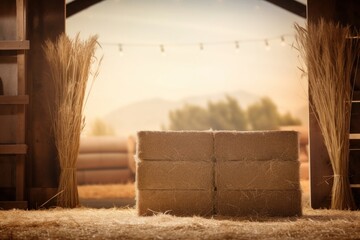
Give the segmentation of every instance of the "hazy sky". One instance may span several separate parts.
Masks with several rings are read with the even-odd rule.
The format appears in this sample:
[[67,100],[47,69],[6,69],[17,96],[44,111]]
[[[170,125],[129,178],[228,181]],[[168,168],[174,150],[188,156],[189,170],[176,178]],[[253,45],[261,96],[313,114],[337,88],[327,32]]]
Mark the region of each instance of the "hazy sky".
[[[87,118],[99,117],[129,103],[149,98],[160,98],[176,100],[184,97],[223,92],[228,92],[241,89],[262,96],[271,96],[279,106],[281,110],[298,108],[306,104],[306,80],[300,78],[298,52],[290,46],[294,40],[294,22],[304,25],[305,20],[262,0],[106,0],[67,19],[66,31],[71,37],[79,32],[84,38],[90,35],[98,34],[102,48],[98,50],[98,55],[104,55],[99,76],[94,84],[86,109]],[[282,46],[280,36],[285,35],[286,46]],[[265,39],[268,39],[270,50],[266,50]],[[164,54],[161,53],[160,44],[164,45]],[[235,41],[239,41],[239,48],[237,52]],[[204,50],[200,51],[200,43],[203,43]],[[123,44],[121,53],[118,44]]]

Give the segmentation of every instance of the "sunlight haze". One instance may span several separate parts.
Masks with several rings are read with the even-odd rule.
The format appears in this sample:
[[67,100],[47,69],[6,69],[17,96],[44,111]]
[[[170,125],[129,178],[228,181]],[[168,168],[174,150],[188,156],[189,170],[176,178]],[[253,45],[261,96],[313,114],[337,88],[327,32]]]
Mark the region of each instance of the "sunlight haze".
[[[185,98],[213,94],[225,93],[241,90],[259,96],[270,96],[282,112],[289,111],[293,113],[307,105],[307,88],[306,79],[302,79],[298,69],[300,65],[297,51],[291,46],[294,42],[294,22],[305,25],[305,20],[270,3],[258,0],[133,0],[105,0],[67,19],[66,26],[67,35],[74,36],[80,31],[81,37],[98,34],[101,47],[96,54],[103,57],[99,75],[94,84],[85,111],[88,122],[97,117],[101,118],[121,107],[148,99],[160,99],[179,101]],[[284,36],[285,44],[281,43],[281,36]],[[236,41],[240,42],[237,49]],[[269,46],[265,44],[267,38]]]

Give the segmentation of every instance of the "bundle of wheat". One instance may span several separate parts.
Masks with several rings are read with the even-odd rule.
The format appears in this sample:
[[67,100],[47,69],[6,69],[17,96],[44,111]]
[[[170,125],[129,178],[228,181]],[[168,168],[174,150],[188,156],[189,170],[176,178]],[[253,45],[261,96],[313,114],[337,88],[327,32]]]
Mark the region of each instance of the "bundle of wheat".
[[[351,109],[352,90],[352,75],[357,59],[360,48],[359,42],[349,37],[352,33],[350,27],[321,20],[316,23],[309,23],[306,29],[295,24],[295,28],[297,33],[296,42],[299,51],[306,64],[309,81],[310,105],[312,107],[324,138],[324,142],[328,152],[334,174],[333,180],[331,209],[351,209],[355,208],[354,201],[350,187],[348,171],[349,165],[349,140]],[[307,70],[303,70],[305,74]]]
[[[59,191],[57,199],[58,205],[64,207],[76,207],[79,203],[77,187],[76,170],[76,162],[79,149],[80,133],[83,127],[84,118],[83,117],[83,111],[87,82],[90,75],[91,66],[95,59],[95,51],[97,43],[97,36],[93,36],[83,42],[78,35],[73,39],[71,39],[63,33],[55,42],[48,40],[44,46],[45,55],[49,64],[50,76],[54,83],[54,97],[55,105],[53,120],[54,137],[61,169],[59,187]],[[98,75],[95,72],[94,78]]]

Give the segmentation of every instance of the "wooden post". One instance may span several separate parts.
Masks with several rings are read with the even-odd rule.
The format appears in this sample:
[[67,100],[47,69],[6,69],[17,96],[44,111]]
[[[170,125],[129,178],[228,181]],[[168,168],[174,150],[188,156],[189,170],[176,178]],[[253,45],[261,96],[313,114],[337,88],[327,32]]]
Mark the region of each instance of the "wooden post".
[[[311,194],[311,206],[314,208],[329,208],[330,206],[332,183],[332,178],[333,174],[329,158],[320,129],[314,114],[310,106],[309,125],[310,165],[310,174],[311,184],[310,188]],[[308,0],[307,9],[308,22],[316,22],[322,18],[329,21],[338,22],[345,25],[349,24],[353,27],[359,29],[360,25],[360,1],[354,0]],[[359,168],[356,173],[359,174],[360,170]],[[309,91],[309,96],[311,96],[311,91]],[[359,126],[360,122],[357,123]]]
[[[46,61],[43,50],[43,45],[46,39],[55,40],[59,35],[65,31],[65,0],[59,1],[37,0],[28,0],[27,23],[27,33],[31,44],[28,56],[28,90],[30,101],[28,110],[27,127],[27,140],[29,147],[26,169],[27,171],[27,183],[29,207],[34,208],[38,207],[55,195],[57,191],[59,175],[59,164],[57,158],[57,154],[52,133],[52,123],[51,119],[54,102],[53,96],[54,88],[53,84],[49,78],[49,74]],[[53,200],[50,205],[56,204]]]

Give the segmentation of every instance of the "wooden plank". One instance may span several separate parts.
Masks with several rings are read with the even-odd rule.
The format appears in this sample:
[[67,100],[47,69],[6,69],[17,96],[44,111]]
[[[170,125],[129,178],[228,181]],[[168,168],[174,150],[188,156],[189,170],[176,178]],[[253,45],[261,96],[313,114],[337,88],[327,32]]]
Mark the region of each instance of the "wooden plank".
[[360,139],[350,139],[350,147],[349,145],[350,150],[358,150],[356,149],[360,150]]
[[353,96],[353,101],[355,102],[356,101],[360,101],[360,90],[356,90],[358,91],[354,91]]
[[353,102],[351,112],[350,130],[350,133],[360,133],[360,102]]
[[27,145],[25,144],[3,144],[1,145],[0,146],[0,154],[26,154],[27,150]]
[[10,41],[1,40],[0,43],[0,50],[26,50],[30,48],[30,42],[27,40],[8,40]]
[[26,201],[0,201],[0,209],[2,210],[19,209],[27,209],[28,207],[28,202]]
[[4,96],[0,96],[0,105],[10,105],[25,104],[29,104],[29,96],[27,95],[9,96],[8,96],[2,95]]
[[[59,163],[57,159],[57,151],[54,142],[54,136],[51,132],[52,126],[52,118],[54,106],[54,84],[49,79],[47,63],[43,50],[43,46],[44,40],[48,39],[54,41],[61,33],[65,32],[65,1],[31,0],[27,0],[27,7],[26,11],[27,19],[27,38],[31,43],[31,47],[27,52],[27,76],[27,91],[31,101],[27,107],[26,124],[27,128],[26,135],[26,142],[29,146],[26,158],[26,182],[27,192],[31,189],[36,188],[40,190],[28,194],[29,207],[33,208],[40,205],[48,199],[48,194],[46,189],[51,188],[57,189],[60,175],[59,167]],[[39,199],[44,201],[37,201]]]
[[351,150],[349,154],[349,173],[350,183],[353,184],[360,184],[360,149],[358,150]]
[[16,177],[15,175],[16,181],[16,199],[17,201],[21,201],[24,200],[25,181],[25,156],[21,155],[18,155],[16,161]]
[[17,29],[16,27],[17,36],[17,40],[21,40],[20,41],[25,39],[25,19],[24,8],[25,0],[16,0],[16,23]]
[[40,188],[32,188],[28,189],[29,195],[29,200],[28,198],[29,204],[29,208],[33,209],[46,208],[53,207],[57,206],[56,202],[57,198],[56,197],[58,194],[58,189],[56,188],[38,187]]
[[293,0],[264,0],[271,3],[290,12],[303,18],[306,18],[306,5],[297,1]]
[[[330,207],[331,197],[330,197],[332,186],[332,179],[331,177],[333,174],[328,155],[320,129],[315,116],[310,106],[309,123],[309,135],[310,157],[309,155],[310,163],[310,175],[311,207],[316,209],[319,208],[326,208]],[[328,21],[338,21],[337,10],[337,0],[307,0],[307,23],[319,21],[321,18]],[[309,99],[311,99],[312,92],[309,88]]]
[[66,4],[66,18],[70,17],[70,16],[74,15],[79,12],[100,2],[104,0],[75,0],[71,2]]

